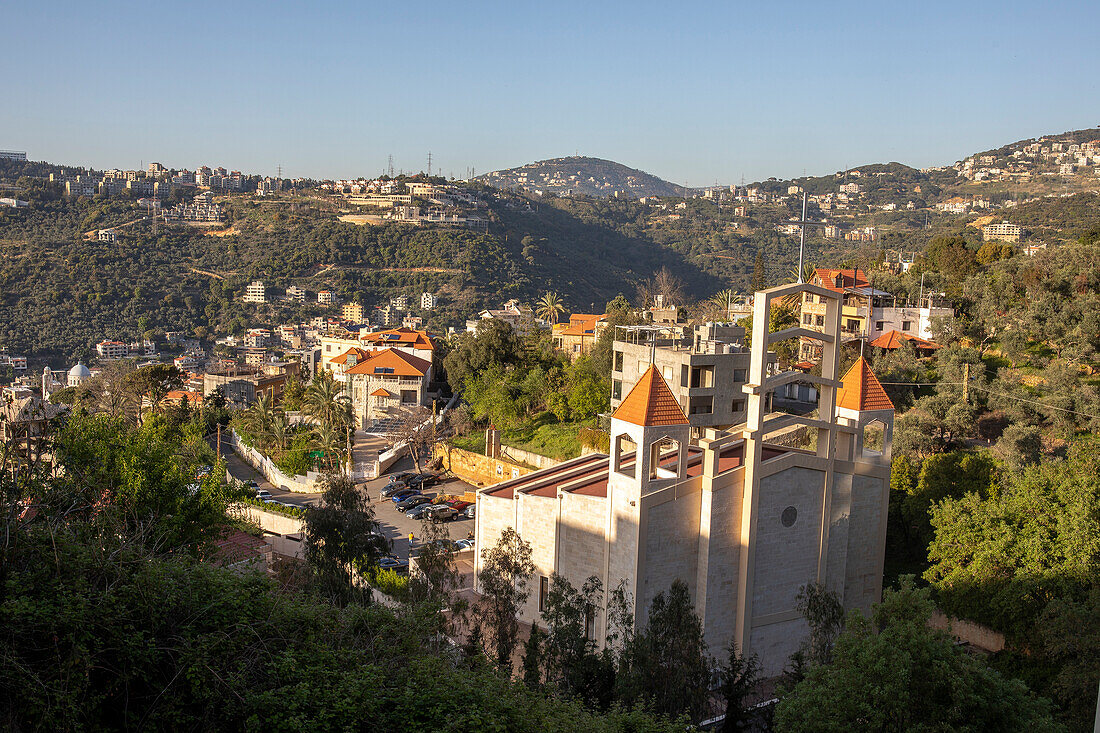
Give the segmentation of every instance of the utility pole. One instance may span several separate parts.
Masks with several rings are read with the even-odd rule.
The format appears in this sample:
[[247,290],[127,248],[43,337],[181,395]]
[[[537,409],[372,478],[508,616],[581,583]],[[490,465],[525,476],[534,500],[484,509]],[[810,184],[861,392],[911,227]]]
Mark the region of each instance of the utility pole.
[[220,462],[221,460],[221,425],[220,421],[217,425],[217,461]]
[[807,203],[807,193],[803,187],[802,218],[800,229],[800,242],[797,281],[801,285],[803,282],[803,263],[806,225]]
[[437,440],[437,400],[433,398],[432,405],[432,438],[433,450]]
[[963,368],[963,400],[964,404],[968,404],[968,403],[970,372],[970,363],[964,363]]

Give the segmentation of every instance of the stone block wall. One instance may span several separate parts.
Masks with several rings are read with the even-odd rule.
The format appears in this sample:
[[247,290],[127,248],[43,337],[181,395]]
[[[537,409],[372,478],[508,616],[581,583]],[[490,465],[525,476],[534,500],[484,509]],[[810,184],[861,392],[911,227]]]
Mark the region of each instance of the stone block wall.
[[473,452],[438,444],[434,448],[434,457],[442,460],[443,467],[466,482],[480,486],[489,486],[532,473],[535,469],[518,465],[506,460],[492,458]]

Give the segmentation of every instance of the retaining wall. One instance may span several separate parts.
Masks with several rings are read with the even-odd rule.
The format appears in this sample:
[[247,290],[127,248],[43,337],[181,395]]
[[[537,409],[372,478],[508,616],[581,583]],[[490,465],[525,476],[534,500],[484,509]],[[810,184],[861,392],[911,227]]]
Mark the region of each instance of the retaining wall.
[[437,444],[433,454],[436,459],[441,459],[444,468],[466,482],[480,486],[488,486],[507,480],[532,473],[536,469],[525,466],[521,466],[506,460],[493,458],[465,450]]

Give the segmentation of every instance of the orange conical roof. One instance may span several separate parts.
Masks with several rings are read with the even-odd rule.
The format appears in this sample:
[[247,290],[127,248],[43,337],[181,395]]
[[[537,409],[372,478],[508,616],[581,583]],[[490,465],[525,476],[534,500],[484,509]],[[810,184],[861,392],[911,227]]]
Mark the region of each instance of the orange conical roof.
[[842,380],[842,384],[837,396],[837,406],[855,411],[878,410],[893,410],[894,406],[864,358],[860,357],[844,376]]
[[652,363],[614,413],[612,417],[641,426],[685,425],[690,423],[669,387]]

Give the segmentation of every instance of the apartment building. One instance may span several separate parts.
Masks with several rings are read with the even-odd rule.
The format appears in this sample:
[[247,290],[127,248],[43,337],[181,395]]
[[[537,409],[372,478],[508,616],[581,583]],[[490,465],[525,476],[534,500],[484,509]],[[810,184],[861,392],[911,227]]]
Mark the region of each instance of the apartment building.
[[[705,323],[684,334],[680,329],[621,328],[613,346],[611,409],[615,410],[653,365],[663,378],[696,435],[707,427],[727,427],[745,420],[746,398],[742,388],[747,380],[750,356],[743,327]],[[776,360],[774,353],[768,353],[768,364],[774,364]]]
[[242,302],[263,304],[267,302],[266,297],[266,289],[263,281],[258,280],[253,282],[246,287],[244,296],[241,298]]
[[323,290],[318,292],[317,299],[318,304],[325,305],[334,305],[336,301],[334,293],[328,290]]
[[420,305],[421,309],[426,310],[430,310],[434,308],[436,304],[436,296],[429,292],[423,292],[421,296]]
[[595,347],[596,343],[607,326],[607,314],[591,314],[575,313],[570,315],[568,323],[554,324],[552,337],[555,348],[569,356],[574,361],[581,356],[588,353]]
[[353,323],[361,323],[364,319],[364,310],[362,305],[358,303],[346,303],[341,308],[341,316],[343,320]]
[[119,359],[126,358],[128,354],[128,346],[124,342],[105,340],[100,342],[96,346],[96,351],[100,358],[105,359]]
[[291,286],[286,289],[286,294],[287,300],[304,304],[306,296],[306,290],[297,286]]
[[1003,221],[999,223],[987,225],[982,228],[983,241],[988,241],[995,240],[1009,242],[1019,242],[1022,234],[1022,230],[1020,226],[1012,224],[1007,221]]

